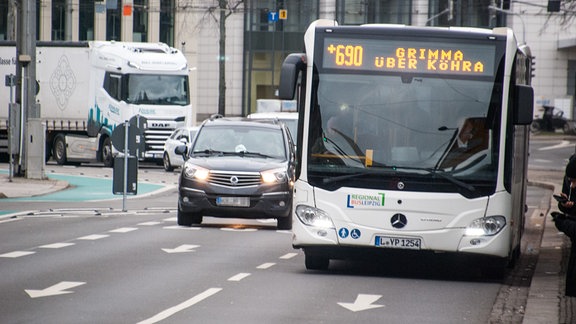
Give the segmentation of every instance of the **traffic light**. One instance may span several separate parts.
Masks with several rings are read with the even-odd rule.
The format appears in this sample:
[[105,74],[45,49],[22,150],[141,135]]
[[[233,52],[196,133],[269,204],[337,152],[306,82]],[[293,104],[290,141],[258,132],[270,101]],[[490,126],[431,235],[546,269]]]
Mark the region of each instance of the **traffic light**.
[[531,56],[531,61],[530,59],[531,64],[530,71],[531,75],[531,79],[535,77],[535,56]]
[[558,12],[560,11],[560,7],[561,1],[559,0],[548,0],[547,11],[550,12]]

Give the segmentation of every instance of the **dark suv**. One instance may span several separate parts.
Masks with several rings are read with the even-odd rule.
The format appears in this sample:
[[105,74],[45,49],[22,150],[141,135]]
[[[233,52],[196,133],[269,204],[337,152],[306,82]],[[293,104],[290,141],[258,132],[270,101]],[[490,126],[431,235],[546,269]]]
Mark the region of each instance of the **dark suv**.
[[[292,229],[292,194],[294,182],[294,167],[295,159],[294,144],[288,129],[283,123],[273,120],[254,120],[213,116],[201,125],[186,157],[186,161],[182,169],[179,182],[178,212],[177,217],[179,225],[189,226],[202,223],[203,216],[258,219],[263,218],[276,218],[278,229]],[[185,146],[181,146],[176,149],[179,154],[186,150]]]

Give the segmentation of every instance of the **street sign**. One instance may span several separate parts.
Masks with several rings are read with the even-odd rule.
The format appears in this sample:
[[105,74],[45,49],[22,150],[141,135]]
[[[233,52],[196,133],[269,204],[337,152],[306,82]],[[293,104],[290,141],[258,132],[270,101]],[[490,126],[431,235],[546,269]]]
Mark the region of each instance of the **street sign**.
[[278,13],[276,12],[269,12],[268,15],[268,21],[271,22],[277,22],[278,20]]
[[[143,141],[143,137],[141,133],[140,128],[128,124],[128,153],[131,155],[136,155],[136,152],[145,152],[145,142]],[[113,146],[119,151],[124,153],[125,143],[126,122],[115,127],[115,129],[113,130],[111,138]]]
[[279,10],[279,19],[282,20],[286,20],[287,18],[287,11],[286,9],[283,9]]
[[130,156],[127,162],[127,169],[125,172],[125,157],[115,157],[114,161],[113,174],[113,194],[119,195],[124,194],[124,185],[126,182],[126,194],[135,195],[137,194],[138,174],[138,160],[136,157]]

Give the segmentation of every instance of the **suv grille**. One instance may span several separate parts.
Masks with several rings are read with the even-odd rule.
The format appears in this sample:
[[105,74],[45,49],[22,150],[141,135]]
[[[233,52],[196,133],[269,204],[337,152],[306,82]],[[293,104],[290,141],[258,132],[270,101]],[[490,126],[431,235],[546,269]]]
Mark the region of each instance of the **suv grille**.
[[210,175],[208,180],[211,184],[224,186],[229,187],[241,187],[256,186],[261,184],[261,178],[260,173],[256,172],[235,172],[215,171],[211,171]]

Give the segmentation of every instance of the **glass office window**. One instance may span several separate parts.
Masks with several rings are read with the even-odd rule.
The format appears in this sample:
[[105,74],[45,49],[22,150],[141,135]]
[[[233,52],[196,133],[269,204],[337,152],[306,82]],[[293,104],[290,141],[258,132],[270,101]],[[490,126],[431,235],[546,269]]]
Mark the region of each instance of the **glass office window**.
[[174,46],[174,27],[175,5],[175,0],[161,0],[160,5],[160,25],[159,38],[160,42],[166,43],[171,46]]
[[369,23],[382,23],[407,24],[411,24],[411,16],[412,0],[336,0],[336,17],[340,25],[357,25]]

